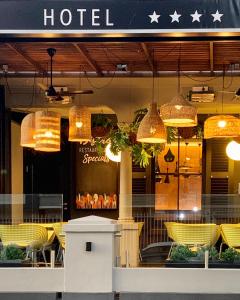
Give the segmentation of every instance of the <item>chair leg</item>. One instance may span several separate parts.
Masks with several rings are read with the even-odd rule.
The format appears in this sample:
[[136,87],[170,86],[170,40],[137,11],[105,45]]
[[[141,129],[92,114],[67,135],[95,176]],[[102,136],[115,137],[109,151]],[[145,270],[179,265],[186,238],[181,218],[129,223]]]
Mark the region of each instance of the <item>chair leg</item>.
[[46,254],[45,250],[46,252],[45,248],[42,248],[41,252],[44,260],[45,265],[47,268],[47,263]]
[[170,259],[171,253],[174,245],[175,245],[173,241],[171,244],[171,245],[168,255],[167,259]]
[[221,257],[223,244],[225,243],[221,243],[220,247],[219,256],[219,260]]

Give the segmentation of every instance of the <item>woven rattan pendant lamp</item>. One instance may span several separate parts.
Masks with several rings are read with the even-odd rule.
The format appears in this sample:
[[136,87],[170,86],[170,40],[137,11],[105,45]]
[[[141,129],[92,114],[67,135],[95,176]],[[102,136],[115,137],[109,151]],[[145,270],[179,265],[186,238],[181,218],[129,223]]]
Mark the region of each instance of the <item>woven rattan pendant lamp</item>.
[[38,111],[35,113],[35,117],[36,143],[35,150],[47,152],[55,152],[60,151],[60,134],[61,130],[60,129],[61,121],[60,114],[52,111]]
[[[160,116],[157,108],[157,104],[154,97],[154,76],[155,70],[153,70],[153,76],[152,97],[152,102],[147,113],[142,120],[139,126],[137,134],[137,141],[143,143],[166,143],[167,139],[166,129]],[[153,56],[153,61],[154,59],[154,54]]]
[[[239,137],[240,135],[240,119],[231,115],[227,115],[223,114],[223,92],[222,95],[222,114],[217,115],[210,117],[205,121],[204,126],[204,137],[205,139],[216,138],[220,138]],[[223,67],[223,91],[225,87],[225,70]]]
[[69,113],[69,141],[74,142],[89,142],[91,139],[91,113],[88,107],[84,106],[74,106],[70,108]]
[[36,143],[35,138],[35,114],[33,113],[29,113],[29,114],[25,116],[21,123],[21,140],[20,145],[23,147],[35,148]]
[[180,88],[181,84],[180,79],[180,64],[181,46],[179,50],[178,69],[178,95],[173,98],[170,102],[165,104],[161,106],[160,110],[160,114],[164,123],[166,126],[181,127],[193,127],[197,125],[197,108],[195,107],[180,94]]
[[204,137],[205,139],[216,138],[223,138],[236,137],[240,136],[240,119],[231,115],[218,115],[210,117],[205,121],[204,126]]

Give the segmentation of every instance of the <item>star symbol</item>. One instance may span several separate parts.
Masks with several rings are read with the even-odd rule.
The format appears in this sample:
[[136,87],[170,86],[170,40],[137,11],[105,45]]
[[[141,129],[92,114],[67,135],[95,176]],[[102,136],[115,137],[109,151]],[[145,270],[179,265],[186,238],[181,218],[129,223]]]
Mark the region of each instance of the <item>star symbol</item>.
[[218,10],[217,10],[215,14],[211,14],[213,17],[214,18],[213,21],[214,22],[218,21],[221,22],[221,18],[223,15],[224,14],[220,14]]
[[153,15],[148,15],[151,19],[151,23],[155,22],[158,23],[158,18],[162,15],[158,15],[155,10],[152,14]]
[[200,22],[200,18],[202,15],[203,14],[199,14],[197,10],[196,10],[194,14],[191,14],[192,19],[192,23],[196,21],[199,22]]
[[173,15],[169,15],[172,19],[171,23],[175,22],[175,21],[179,23],[179,19],[181,16],[181,14],[179,14],[175,11]]

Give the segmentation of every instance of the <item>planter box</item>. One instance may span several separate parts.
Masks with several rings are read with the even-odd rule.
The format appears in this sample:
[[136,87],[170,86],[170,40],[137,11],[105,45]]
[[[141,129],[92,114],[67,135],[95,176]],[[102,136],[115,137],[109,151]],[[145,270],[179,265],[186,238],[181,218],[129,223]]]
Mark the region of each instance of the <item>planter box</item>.
[[[204,268],[205,266],[203,262],[192,261],[188,262],[176,262],[166,261],[165,263],[165,267],[171,268]],[[235,263],[219,262],[215,261],[217,262],[209,262],[209,266],[207,267],[211,268],[230,269],[239,269],[240,267],[240,263]]]
[[0,261],[0,268],[6,268],[13,267],[11,268],[20,267],[28,267],[32,265],[30,264],[29,260],[22,260],[18,259],[16,260],[8,260]]

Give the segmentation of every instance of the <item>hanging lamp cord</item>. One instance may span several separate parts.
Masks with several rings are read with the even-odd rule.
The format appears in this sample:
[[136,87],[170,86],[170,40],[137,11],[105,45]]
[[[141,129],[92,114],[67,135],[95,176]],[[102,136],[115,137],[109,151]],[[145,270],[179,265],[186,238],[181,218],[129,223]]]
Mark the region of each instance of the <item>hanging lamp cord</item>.
[[153,52],[152,56],[153,60],[153,69],[152,84],[152,104],[156,102],[154,97],[155,95],[154,91],[155,89],[155,73],[156,69],[155,62],[154,49],[153,47]]
[[178,65],[178,74],[177,72],[178,76],[178,85],[177,90],[178,94],[180,94],[181,80],[181,68],[180,70],[181,64],[181,44],[180,42],[179,50]]

